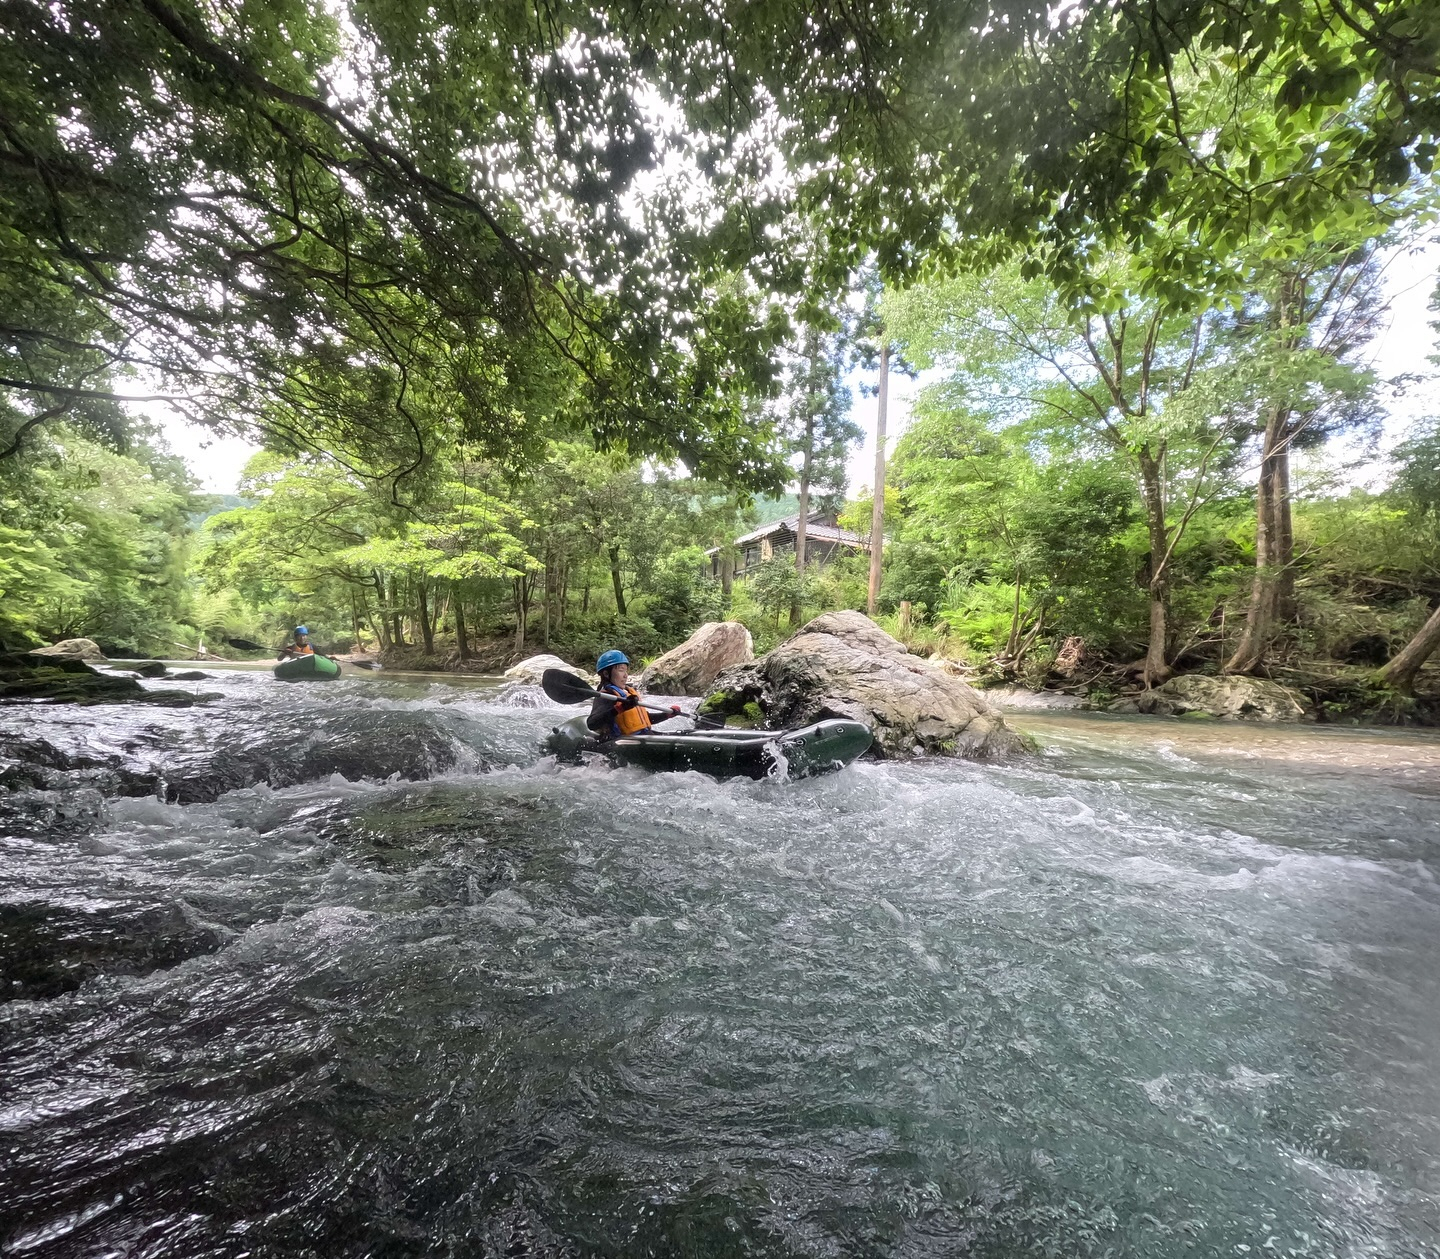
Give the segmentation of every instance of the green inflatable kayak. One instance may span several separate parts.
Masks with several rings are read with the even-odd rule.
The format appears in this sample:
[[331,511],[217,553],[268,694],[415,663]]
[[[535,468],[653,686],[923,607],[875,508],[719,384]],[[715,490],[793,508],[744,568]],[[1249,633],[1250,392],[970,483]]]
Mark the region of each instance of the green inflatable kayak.
[[281,662],[274,667],[273,672],[276,679],[292,681],[332,680],[340,675],[340,666],[334,661],[324,656],[316,654],[305,656],[297,656]]
[[705,729],[682,733],[654,730],[644,735],[597,742],[585,725],[587,714],[581,714],[554,728],[542,746],[564,763],[578,762],[584,752],[596,752],[619,764],[659,772],[693,770],[719,778],[781,776],[802,777],[841,769],[869,749],[873,736],[863,723],[836,719],[824,720],[805,727],[784,731]]

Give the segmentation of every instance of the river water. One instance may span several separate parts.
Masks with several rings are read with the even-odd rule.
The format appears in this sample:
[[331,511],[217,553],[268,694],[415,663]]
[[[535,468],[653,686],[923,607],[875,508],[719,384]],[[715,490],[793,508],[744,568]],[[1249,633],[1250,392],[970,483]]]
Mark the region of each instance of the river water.
[[196,687],[224,694],[208,708],[0,709],[0,734],[132,769],[128,788],[92,770],[27,793],[0,832],[1,907],[63,925],[72,950],[175,922],[210,944],[177,963],[125,974],[99,964],[62,994],[0,1004],[0,1254],[7,1256],[473,1255],[918,1256],[1436,1256],[1440,1243],[1440,740],[1425,734],[1240,727],[1071,715],[1015,714],[1043,749],[1027,762],[860,764],[839,775],[787,784],[559,767],[536,759],[535,741],[563,715],[531,692],[378,676],[296,687],[237,670]]

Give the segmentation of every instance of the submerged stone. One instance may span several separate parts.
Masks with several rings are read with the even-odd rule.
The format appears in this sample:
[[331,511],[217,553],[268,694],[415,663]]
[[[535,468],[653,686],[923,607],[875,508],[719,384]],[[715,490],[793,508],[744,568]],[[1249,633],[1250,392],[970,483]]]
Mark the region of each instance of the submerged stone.
[[219,930],[193,922],[181,906],[170,902],[129,902],[77,897],[63,900],[18,899],[0,902],[0,1002],[18,999],[47,999],[75,990],[87,980],[100,974],[142,975],[212,951],[225,943]]
[[29,653],[21,654],[0,654],[0,703],[72,703],[81,705],[135,703],[172,707],[186,707],[221,696],[217,694],[196,695],[186,691],[146,690],[134,676],[96,670],[78,655]]
[[20,837],[49,841],[78,838],[98,828],[105,816],[104,795],[93,787],[64,787],[52,790],[17,790],[0,793],[0,836]]

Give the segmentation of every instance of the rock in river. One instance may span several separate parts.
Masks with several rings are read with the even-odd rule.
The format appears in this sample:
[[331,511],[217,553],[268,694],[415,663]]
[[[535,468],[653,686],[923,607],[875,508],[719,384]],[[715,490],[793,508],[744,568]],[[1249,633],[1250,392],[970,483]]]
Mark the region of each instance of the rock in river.
[[1226,719],[1245,719],[1263,721],[1301,721],[1313,716],[1312,710],[1302,695],[1275,682],[1246,676],[1216,677],[1190,673],[1172,678],[1160,686],[1134,697],[1137,711],[1153,715],[1174,716],[1198,715]]
[[929,753],[984,758],[1022,751],[1027,745],[970,685],[909,654],[903,645],[858,611],[829,612],[809,622],[801,631],[753,663],[732,667],[717,678],[714,692],[701,704],[701,712],[728,716],[748,713],[761,716],[769,728],[789,728],[829,717],[863,721],[875,734],[874,752],[888,759]]
[[[37,654],[0,654],[0,703],[44,701],[55,703],[97,704],[133,702],[175,707],[187,707],[213,697],[208,695],[196,696],[188,692],[172,690],[146,690],[134,677],[96,671],[78,654]],[[83,643],[90,640],[68,640]]]
[[739,621],[705,623],[687,640],[651,663],[640,676],[638,684],[642,690],[655,694],[695,696],[705,696],[723,669],[754,660],[753,642],[749,630]]
[[93,640],[83,637],[63,640],[45,647],[35,649],[28,654],[35,656],[53,657],[61,659],[104,661],[106,658],[97,643]]
[[597,676],[573,665],[558,657],[550,654],[541,654],[526,659],[508,668],[503,675],[508,682],[540,686],[544,671],[548,669],[560,669],[579,676],[592,686],[598,683]]

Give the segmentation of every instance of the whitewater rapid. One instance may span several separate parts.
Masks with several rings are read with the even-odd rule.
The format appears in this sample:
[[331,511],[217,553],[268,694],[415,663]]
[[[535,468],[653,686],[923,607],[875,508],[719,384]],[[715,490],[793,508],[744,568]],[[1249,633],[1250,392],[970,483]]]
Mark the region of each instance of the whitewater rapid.
[[[792,783],[555,767],[534,746],[563,715],[530,692],[378,677],[291,687],[239,671],[200,686],[224,696],[206,708],[0,709],[0,741],[44,741],[72,766],[12,794],[0,818],[0,906],[13,962],[23,931],[82,960],[55,993],[0,1004],[0,1255],[1218,1255],[1415,1256],[1440,1254],[1440,740],[1424,734],[1204,727],[1158,720],[1016,715],[1042,751],[1014,764],[861,763],[838,775]],[[174,942],[174,958],[144,952],[147,930]]]

